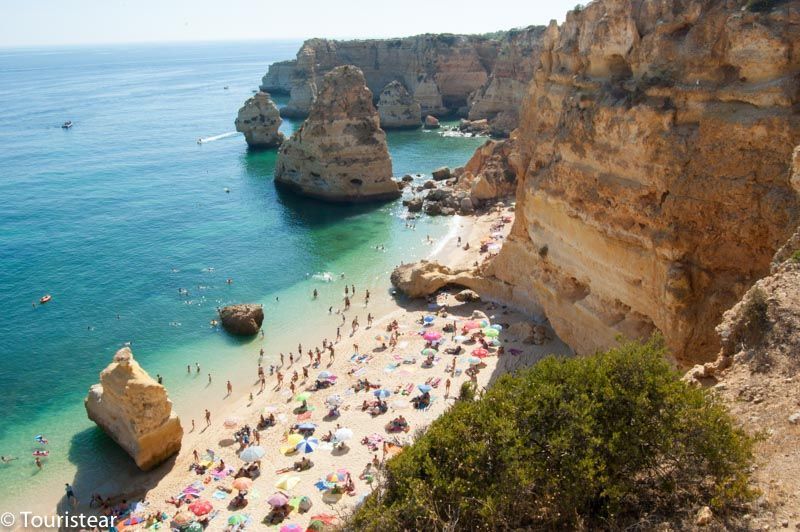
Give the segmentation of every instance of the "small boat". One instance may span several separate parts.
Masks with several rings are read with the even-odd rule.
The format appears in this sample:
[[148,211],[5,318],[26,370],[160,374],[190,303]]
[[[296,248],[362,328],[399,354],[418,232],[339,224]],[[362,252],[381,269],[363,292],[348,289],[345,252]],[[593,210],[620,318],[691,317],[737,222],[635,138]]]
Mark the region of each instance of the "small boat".
[[197,140],[197,144],[201,144],[203,143],[203,139],[202,138],[198,138]]
[[64,123],[61,127],[64,129],[70,129],[73,125],[72,121],[69,120],[65,122]]
[[40,298],[40,304],[44,304],[50,301],[51,301],[52,297],[50,294],[47,294]]
[[230,87],[226,85],[225,87],[224,85],[224,90],[228,90],[229,88]]

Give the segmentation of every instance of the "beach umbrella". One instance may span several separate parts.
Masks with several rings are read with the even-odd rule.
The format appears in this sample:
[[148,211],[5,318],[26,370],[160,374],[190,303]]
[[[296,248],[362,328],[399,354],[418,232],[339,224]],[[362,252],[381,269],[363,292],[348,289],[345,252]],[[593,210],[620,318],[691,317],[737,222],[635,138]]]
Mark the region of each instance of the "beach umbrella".
[[475,357],[481,358],[485,358],[489,354],[487,350],[483,348],[477,348],[473,350],[471,354]]
[[241,525],[247,522],[248,518],[247,516],[240,514],[234,514],[229,517],[227,523],[234,526]]
[[315,430],[317,426],[316,424],[309,422],[305,422],[300,424],[296,427],[300,430]]
[[388,398],[391,394],[390,390],[384,389],[378,389],[373,392],[375,396],[379,399],[384,399]]
[[268,498],[267,503],[274,507],[279,507],[283,506],[287,504],[289,500],[284,494],[280,493],[276,493]]
[[233,487],[239,491],[248,490],[252,487],[253,482],[252,479],[245,477],[241,477],[236,479],[233,483]]
[[290,490],[296,486],[300,482],[300,478],[296,476],[283,475],[276,481],[275,487],[286,490]]
[[224,427],[229,428],[235,428],[239,423],[239,419],[236,417],[229,417],[225,419],[223,423]]
[[179,528],[185,527],[194,521],[194,517],[187,512],[183,511],[179,511],[176,515],[173,516],[172,521]]
[[295,447],[298,443],[304,439],[302,435],[298,434],[290,434],[287,438],[287,444],[293,447]]
[[417,386],[421,393],[427,393],[431,391],[433,387],[427,384],[422,384]]
[[471,330],[480,328],[481,326],[479,323],[473,320],[469,320],[461,327],[466,330]]
[[197,516],[201,516],[210,513],[213,509],[213,505],[209,501],[202,499],[198,499],[189,505],[188,509]]
[[204,529],[201,523],[194,521],[196,522],[192,522],[189,526],[185,528],[185,532],[203,532]]
[[298,394],[295,396],[295,401],[300,402],[306,401],[310,400],[311,394],[307,392],[303,392]]
[[303,440],[297,444],[295,448],[299,451],[307,454],[313,452],[317,448],[319,444],[319,439],[312,437]]
[[490,344],[493,346],[500,346],[501,344],[500,340],[497,338],[495,338],[491,340]]
[[429,342],[434,342],[439,340],[442,338],[442,334],[436,331],[428,331],[423,334],[423,339],[424,339]]
[[340,406],[343,402],[341,396],[337,395],[331,395],[325,399],[325,403],[331,406]]
[[501,331],[503,328],[504,327],[500,324],[491,324],[490,327],[499,331]]
[[310,517],[312,521],[319,521],[327,525],[330,525],[335,523],[337,519],[336,515],[328,514],[319,514]]
[[145,520],[140,517],[136,516],[131,516],[123,521],[122,520],[122,525],[129,526],[133,526],[138,524],[144,521]]
[[379,342],[385,343],[389,341],[390,340],[388,336],[384,334],[379,334],[375,336],[375,340]]
[[452,339],[456,342],[462,342],[468,339],[466,338],[468,337],[461,335],[457,335]]
[[481,359],[476,357],[469,357],[467,360],[470,365],[477,365],[481,363]]
[[334,434],[334,438],[338,441],[342,442],[343,441],[347,441],[353,437],[353,432],[350,428],[343,427],[336,430]]
[[325,481],[330,484],[336,484],[340,482],[344,482],[346,478],[346,475],[338,472],[334,472],[327,475],[326,474]]
[[482,329],[483,334],[488,337],[493,338],[499,336],[499,331],[496,329],[489,327]]
[[318,380],[326,380],[334,376],[330,371],[325,370],[321,372],[320,372],[317,377]]
[[290,524],[283,525],[279,530],[279,532],[303,532],[304,530],[300,525],[293,523],[288,523]]
[[238,457],[245,462],[253,462],[261,459],[265,454],[265,449],[260,446],[250,446],[242,451]]
[[307,529],[306,527],[306,532],[323,532],[325,525],[322,521],[318,520],[313,520],[309,522]]
[[490,326],[490,322],[486,319],[484,319],[480,321],[480,325],[482,328],[484,327],[488,327]]
[[422,355],[427,357],[428,356],[434,356],[438,354],[438,353],[439,352],[434,349],[430,348],[426,348],[421,351]]
[[427,324],[433,323],[435,319],[435,317],[431,315],[428,315],[423,318],[423,322]]

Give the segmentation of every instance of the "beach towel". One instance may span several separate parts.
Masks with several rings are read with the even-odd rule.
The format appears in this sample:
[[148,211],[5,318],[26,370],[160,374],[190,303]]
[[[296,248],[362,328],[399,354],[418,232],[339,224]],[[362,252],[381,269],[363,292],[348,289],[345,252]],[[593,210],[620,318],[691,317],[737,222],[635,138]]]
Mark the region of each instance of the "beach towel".
[[307,411],[305,412],[297,415],[297,420],[300,421],[304,421],[310,419],[312,415],[312,411]]
[[212,498],[219,500],[224,500],[228,495],[225,491],[219,490],[217,490],[213,493]]
[[433,388],[437,388],[441,381],[441,377],[438,377],[434,379],[430,384]]
[[354,376],[359,377],[365,374],[366,373],[366,369],[367,368],[363,367],[361,368],[360,368],[353,373]]
[[313,485],[320,491],[325,491],[329,489],[326,482],[322,480],[318,481]]
[[387,373],[391,373],[395,371],[399,366],[399,364],[391,363],[384,368],[384,372]]

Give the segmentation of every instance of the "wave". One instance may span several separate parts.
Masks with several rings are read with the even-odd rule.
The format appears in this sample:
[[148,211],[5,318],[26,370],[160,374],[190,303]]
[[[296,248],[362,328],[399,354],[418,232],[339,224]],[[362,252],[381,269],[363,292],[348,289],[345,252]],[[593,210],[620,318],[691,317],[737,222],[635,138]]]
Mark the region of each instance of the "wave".
[[333,282],[335,279],[335,275],[330,272],[319,272],[321,273],[316,273],[311,276],[314,280],[326,282]]
[[229,132],[218,135],[206,137],[200,137],[198,140],[198,144],[202,144],[231,137],[236,135],[239,133],[234,131],[235,132]]
[[457,235],[461,218],[459,215],[454,215],[451,219],[448,232],[435,246],[428,256],[428,260],[436,256],[443,251],[446,245],[454,239]]

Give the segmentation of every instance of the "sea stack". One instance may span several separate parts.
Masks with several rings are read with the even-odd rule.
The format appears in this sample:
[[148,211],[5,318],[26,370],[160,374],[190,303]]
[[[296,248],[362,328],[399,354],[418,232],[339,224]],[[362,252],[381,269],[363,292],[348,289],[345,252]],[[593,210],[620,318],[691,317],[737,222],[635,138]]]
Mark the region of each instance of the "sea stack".
[[392,178],[392,162],[389,154],[384,131],[380,127],[378,112],[373,104],[372,92],[368,89],[362,71],[352,66],[340,66],[325,75],[317,97],[304,124],[280,147],[275,173],[276,184],[287,186],[303,195],[333,202],[359,202],[395,199],[400,196],[399,186]]
[[395,80],[385,86],[380,95],[378,105],[378,109],[380,120],[380,126],[385,129],[396,128],[418,128],[421,124],[421,105],[413,99],[403,84]]
[[255,148],[273,148],[278,146],[284,141],[284,135],[279,130],[282,121],[277,107],[267,92],[259,92],[246,101],[238,113],[235,123],[236,130],[244,134],[248,146]]
[[218,311],[224,329],[232,334],[242,336],[252,336],[258,333],[263,322],[264,316],[262,305],[250,304],[239,304],[224,307]]
[[183,431],[178,416],[173,410],[165,388],[146,373],[134,359],[130,349],[126,347],[117,351],[112,362],[100,374],[100,383],[92,386],[85,400],[85,407],[89,418],[101,428],[131,456],[142,471],[152,470],[180,450]]

